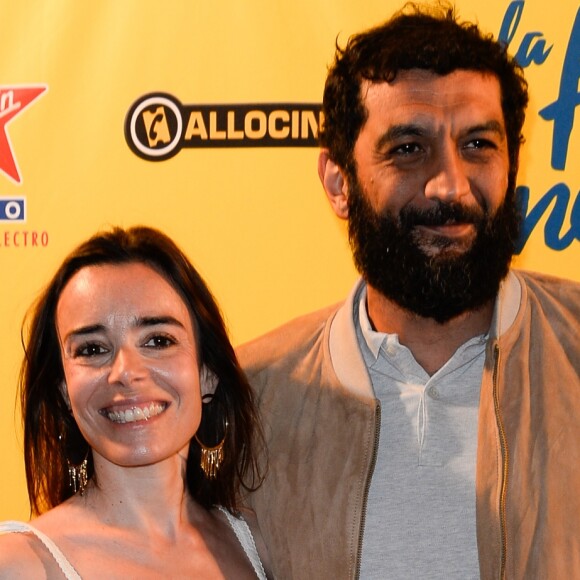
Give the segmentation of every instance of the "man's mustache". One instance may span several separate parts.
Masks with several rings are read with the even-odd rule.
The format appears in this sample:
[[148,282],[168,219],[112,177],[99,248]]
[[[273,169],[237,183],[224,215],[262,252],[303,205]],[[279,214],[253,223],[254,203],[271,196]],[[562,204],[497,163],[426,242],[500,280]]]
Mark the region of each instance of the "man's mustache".
[[486,218],[485,212],[480,206],[467,207],[457,203],[446,203],[437,201],[437,205],[428,209],[420,209],[410,206],[403,208],[399,215],[399,220],[402,229],[407,231],[417,226],[442,226],[457,223],[471,223],[477,225],[481,224]]

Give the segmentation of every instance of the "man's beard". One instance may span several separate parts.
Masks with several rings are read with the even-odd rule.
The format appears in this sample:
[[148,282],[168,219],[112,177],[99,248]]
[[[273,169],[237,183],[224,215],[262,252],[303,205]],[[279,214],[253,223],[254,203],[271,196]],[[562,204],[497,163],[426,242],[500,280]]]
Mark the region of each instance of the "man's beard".
[[[428,211],[406,206],[397,217],[389,213],[379,214],[371,206],[358,180],[351,177],[349,193],[349,236],[356,267],[369,285],[404,309],[423,317],[444,323],[464,312],[475,310],[494,299],[503,278],[507,275],[519,233],[521,219],[513,191],[507,194],[505,200],[493,216],[484,208],[467,208],[458,203],[439,203]],[[468,247],[460,247],[460,241],[431,233],[425,238],[415,226],[421,225],[432,226],[454,223],[473,223],[477,233]],[[429,254],[420,249],[430,242]]]

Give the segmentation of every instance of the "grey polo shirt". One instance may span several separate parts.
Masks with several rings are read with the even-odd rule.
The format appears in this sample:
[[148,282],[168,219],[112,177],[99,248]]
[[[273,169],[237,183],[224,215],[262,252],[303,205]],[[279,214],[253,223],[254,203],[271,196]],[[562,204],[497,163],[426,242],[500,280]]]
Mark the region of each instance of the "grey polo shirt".
[[417,363],[409,349],[399,343],[398,336],[377,332],[372,329],[366,310],[366,287],[362,284],[353,312],[358,342],[370,376],[375,395],[381,402],[381,432],[376,465],[369,493],[363,542],[361,579],[411,579],[420,578],[445,580],[479,578],[475,520],[475,476],[479,395],[487,336],[483,335],[473,338],[461,346],[441,369],[431,376]]

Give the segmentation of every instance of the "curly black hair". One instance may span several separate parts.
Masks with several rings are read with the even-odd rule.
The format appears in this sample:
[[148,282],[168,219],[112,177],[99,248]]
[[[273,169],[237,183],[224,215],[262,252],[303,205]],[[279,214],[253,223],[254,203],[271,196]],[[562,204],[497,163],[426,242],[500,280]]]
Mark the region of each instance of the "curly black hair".
[[528,99],[528,88],[522,69],[514,58],[507,53],[507,46],[495,40],[491,34],[484,34],[476,23],[461,22],[454,7],[444,2],[429,5],[408,3],[390,19],[383,24],[350,37],[344,49],[337,44],[334,62],[329,69],[324,91],[322,112],[325,119],[319,133],[319,144],[328,150],[332,160],[349,174],[353,175],[357,168],[354,159],[354,146],[368,115],[361,93],[361,86],[364,81],[376,82],[392,82],[400,70],[421,69],[444,75],[460,69],[490,74],[498,78],[501,90],[502,106],[508,141],[509,160],[508,191],[514,191],[518,167],[519,151],[523,140],[522,131]]

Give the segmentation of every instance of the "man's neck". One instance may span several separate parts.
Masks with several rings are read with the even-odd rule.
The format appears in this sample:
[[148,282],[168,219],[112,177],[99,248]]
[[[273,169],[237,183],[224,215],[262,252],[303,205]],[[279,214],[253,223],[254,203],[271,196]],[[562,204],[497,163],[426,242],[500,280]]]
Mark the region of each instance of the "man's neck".
[[494,306],[493,300],[477,310],[467,311],[444,323],[438,323],[434,319],[421,317],[402,308],[369,285],[367,291],[367,312],[373,328],[379,332],[397,334],[400,343],[410,349],[415,359],[425,370],[431,376],[446,363],[460,346],[472,338],[488,332],[492,321]]

